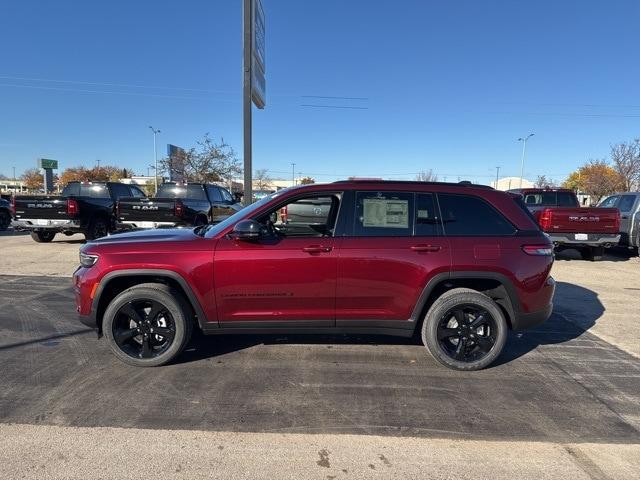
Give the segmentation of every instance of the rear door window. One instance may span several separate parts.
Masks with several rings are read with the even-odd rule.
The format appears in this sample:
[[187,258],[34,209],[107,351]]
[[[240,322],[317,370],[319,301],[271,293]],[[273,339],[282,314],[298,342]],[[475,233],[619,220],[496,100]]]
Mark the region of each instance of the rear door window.
[[441,235],[441,228],[438,213],[437,215],[433,194],[425,193],[417,193],[415,197],[415,236],[436,236]]
[[187,197],[188,199],[199,200],[206,200],[204,189],[201,185],[188,185],[187,188]]
[[129,188],[131,192],[131,196],[134,197],[139,198],[143,198],[147,196],[144,192],[137,187],[130,185]]
[[599,207],[606,208],[614,208],[619,198],[619,195],[615,195],[613,196],[608,197],[599,204]]
[[367,192],[356,192],[354,231],[354,236],[412,236],[414,221],[414,194],[405,192],[365,191]]
[[209,199],[211,202],[215,202],[217,203],[222,202],[222,197],[218,188],[213,186],[207,186],[208,196],[209,194]]
[[445,194],[438,194],[438,199],[440,206],[445,235],[450,236],[496,236],[513,235],[516,231],[515,227],[499,212],[481,198],[469,195]]
[[637,198],[633,195],[623,195],[620,200],[619,205],[618,207],[621,212],[627,212],[631,211],[635,202],[635,198]]
[[127,185],[114,183],[115,184],[111,184],[111,189],[113,193],[114,198],[117,199],[130,196],[130,190]]

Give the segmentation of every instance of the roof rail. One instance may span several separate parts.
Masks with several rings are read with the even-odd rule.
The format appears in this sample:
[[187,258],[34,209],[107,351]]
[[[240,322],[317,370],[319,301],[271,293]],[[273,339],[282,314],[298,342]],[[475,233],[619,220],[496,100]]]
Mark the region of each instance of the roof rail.
[[493,190],[493,187],[486,185],[478,184],[474,184],[468,180],[464,180],[457,183],[453,182],[441,182],[433,181],[435,182],[408,180],[381,180],[354,179],[350,180],[339,180],[332,183],[358,183],[381,184],[391,184],[396,183],[414,185],[429,185],[452,186],[458,186],[478,188],[489,189]]

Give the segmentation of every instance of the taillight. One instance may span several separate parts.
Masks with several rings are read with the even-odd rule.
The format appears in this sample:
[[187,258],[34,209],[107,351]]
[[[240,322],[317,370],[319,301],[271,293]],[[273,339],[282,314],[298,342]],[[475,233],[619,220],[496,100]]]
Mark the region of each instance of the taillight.
[[67,214],[72,216],[77,215],[78,215],[79,211],[79,207],[77,201],[73,199],[68,199],[67,202]]
[[553,213],[551,209],[544,209],[540,215],[539,220],[539,224],[542,230],[545,231],[550,230],[552,225],[552,219]]
[[182,217],[184,214],[184,206],[182,202],[176,200],[174,208],[174,213],[176,217]]
[[288,215],[287,209],[287,206],[285,206],[281,208],[280,212],[281,218],[281,222],[286,224]]
[[10,206],[10,210],[12,217],[15,217],[16,213],[16,198],[14,194],[12,197],[11,195]]
[[534,256],[553,256],[553,246],[546,244],[544,245],[526,245],[522,246],[522,249],[526,254]]

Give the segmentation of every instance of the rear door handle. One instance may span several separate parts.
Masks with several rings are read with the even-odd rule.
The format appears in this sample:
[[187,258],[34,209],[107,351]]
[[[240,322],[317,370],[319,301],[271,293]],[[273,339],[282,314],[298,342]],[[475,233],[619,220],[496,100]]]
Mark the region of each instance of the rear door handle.
[[437,252],[441,250],[441,246],[437,245],[414,245],[410,247],[411,250],[417,252]]
[[317,245],[312,245],[308,246],[301,249],[305,252],[308,253],[324,253],[332,251],[333,247],[329,246]]

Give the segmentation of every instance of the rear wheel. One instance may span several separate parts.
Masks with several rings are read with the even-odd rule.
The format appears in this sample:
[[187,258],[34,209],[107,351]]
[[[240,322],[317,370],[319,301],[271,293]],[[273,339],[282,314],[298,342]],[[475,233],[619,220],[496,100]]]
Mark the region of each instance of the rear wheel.
[[52,241],[54,239],[56,232],[50,231],[31,231],[30,234],[33,240],[39,243],[48,243]]
[[7,230],[11,222],[11,217],[9,213],[5,210],[0,210],[0,231],[2,231]]
[[508,328],[503,312],[494,301],[482,293],[470,289],[458,288],[446,292],[433,303],[426,316],[422,328],[422,340],[427,349],[436,360],[449,368],[467,371],[479,370],[488,366],[499,356],[506,342]]
[[120,360],[131,365],[145,367],[164,365],[180,354],[190,339],[193,325],[189,306],[179,292],[165,285],[148,283],[132,287],[122,292],[112,300],[104,314],[102,329],[112,351]]
[[109,231],[109,227],[107,221],[103,218],[98,217],[92,220],[89,224],[87,229],[85,233],[85,238],[88,240],[92,240],[103,237],[108,235]]

